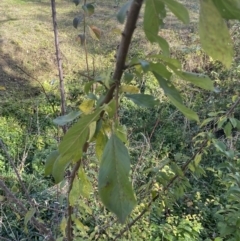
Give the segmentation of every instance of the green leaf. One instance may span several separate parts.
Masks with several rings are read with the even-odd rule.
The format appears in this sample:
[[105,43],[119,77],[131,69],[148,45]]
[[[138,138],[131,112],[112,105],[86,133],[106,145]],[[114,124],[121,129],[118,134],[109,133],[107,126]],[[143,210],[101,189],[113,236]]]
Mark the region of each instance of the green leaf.
[[223,18],[228,19],[236,19],[240,20],[240,1],[238,0],[213,0],[213,2],[217,8]]
[[164,55],[158,54],[156,55],[151,55],[150,58],[158,59],[163,62],[170,68],[174,70],[181,70],[182,66],[181,67],[181,62],[179,60],[168,57]]
[[174,99],[178,102],[182,103],[182,98],[179,92],[178,91],[170,81],[165,79],[161,76],[155,72],[153,72],[153,73],[155,77],[158,81],[160,86],[163,90],[165,94],[166,95],[170,98]]
[[232,126],[231,122],[229,122],[225,125],[224,130],[224,134],[225,132],[226,137],[230,137],[232,133]]
[[199,164],[202,158],[202,154],[197,154],[194,159],[194,163],[196,167],[200,165]]
[[89,126],[89,135],[88,140],[90,143],[95,133],[96,129],[96,121],[92,122]]
[[139,88],[136,86],[132,85],[128,85],[122,84],[120,87],[120,91],[123,92],[134,94],[140,93],[139,92]]
[[207,76],[205,75],[193,73],[180,71],[176,71],[175,73],[180,77],[185,80],[189,81],[190,82],[197,86],[206,90],[212,90],[213,92],[214,88],[213,81]]
[[127,131],[126,126],[122,125],[120,125],[118,124],[115,128],[115,133],[118,138],[125,144],[128,142],[127,137]]
[[87,82],[84,86],[84,92],[87,94],[89,94],[90,91],[92,86],[95,82],[96,81],[91,81]]
[[159,28],[159,26],[163,25],[163,18],[166,17],[166,12],[164,4],[158,0],[146,0],[145,3],[145,7],[143,25],[144,31],[146,36],[150,42],[154,42],[155,41],[154,37],[158,36]]
[[128,151],[124,145],[117,136],[113,134],[105,147],[100,167],[98,180],[99,192],[102,201],[105,206],[111,211],[116,214],[120,222],[124,223],[127,217],[131,212],[136,205],[136,201],[133,189],[131,183],[129,179],[130,165],[130,159]]
[[127,11],[128,11],[132,3],[132,0],[129,1],[123,5],[117,14],[117,20],[122,24],[123,24],[127,15]]
[[107,135],[105,134],[101,131],[99,131],[96,138],[96,143],[95,147],[96,155],[99,161],[100,161],[102,157],[103,151],[108,140]]
[[203,121],[200,126],[201,127],[205,126],[210,122],[214,121],[214,118],[212,117],[210,118],[208,118]]
[[84,169],[81,167],[78,172],[78,175],[80,183],[80,187],[79,191],[82,196],[86,198],[89,198],[90,194],[93,190],[92,186],[85,172],[84,173]]
[[167,70],[167,69],[163,64],[159,63],[150,63],[150,70],[167,79],[168,81],[171,78],[172,74],[172,73]]
[[217,149],[222,152],[225,152],[226,150],[226,146],[223,142],[215,140],[213,140],[213,143],[216,148]]
[[225,116],[221,117],[218,121],[218,126],[217,124],[218,129],[222,128],[223,124],[227,121],[227,117]]
[[63,126],[79,117],[81,114],[81,112],[79,111],[73,111],[66,115],[58,117],[53,120],[54,124],[61,126]]
[[239,132],[240,130],[240,121],[236,119],[237,124],[236,127],[238,130]]
[[144,60],[139,60],[140,66],[141,64],[142,70],[146,73],[148,70],[149,72],[149,65],[150,65],[148,61]]
[[53,166],[56,160],[59,156],[59,152],[60,151],[56,150],[52,152],[51,153],[48,157],[45,164],[45,174],[46,176],[51,174],[52,172]]
[[166,40],[159,36],[158,37],[159,27],[163,26],[163,20],[166,16],[166,12],[164,4],[158,0],[146,0],[144,15],[143,26],[145,34],[148,40],[152,43],[156,42],[157,43],[158,43],[162,50],[164,55],[169,55],[169,46]]
[[136,104],[139,106],[144,107],[151,108],[160,103],[159,102],[159,101],[155,99],[152,95],[140,94],[127,94],[124,96],[131,100]]
[[229,118],[231,122],[233,127],[236,128],[237,126],[237,119],[231,117]]
[[82,6],[82,7],[85,13],[86,14],[88,15],[86,16],[91,16],[94,12],[95,9],[93,4],[89,3],[86,4]]
[[73,25],[76,29],[77,28],[79,24],[82,20],[82,18],[80,17],[75,17],[73,20]]
[[71,206],[74,206],[79,199],[81,194],[84,198],[89,198],[90,194],[92,191],[92,186],[89,180],[82,167],[80,167],[78,173],[79,174],[75,176],[73,183],[72,188],[69,195],[69,202]]
[[170,101],[185,115],[188,119],[197,121],[198,122],[199,122],[199,118],[197,114],[193,111],[182,104],[179,102],[175,100],[177,99],[170,97],[169,96]]
[[230,67],[232,62],[233,56],[233,46],[230,34],[226,25],[219,12],[212,1],[213,0],[201,0],[200,3],[200,13],[199,28],[200,40],[203,48],[206,52],[209,55],[215,60],[221,61],[226,67]]
[[88,114],[92,112],[95,102],[94,100],[90,99],[86,99],[80,104],[79,108],[84,114]]
[[172,0],[160,0],[165,3],[171,12],[180,20],[184,23],[187,24],[189,23],[189,14],[187,9],[180,3],[176,1]]
[[29,222],[36,212],[36,209],[34,208],[30,208],[28,212],[26,214],[24,218],[24,226],[25,226],[24,230],[27,231],[27,226],[28,222]]
[[59,151],[62,156],[68,156],[73,161],[77,161],[81,158],[82,154],[82,149],[89,135],[89,125],[93,122],[98,120],[100,114],[103,110],[105,107],[101,108],[96,109],[94,113],[87,115],[81,117],[78,122],[71,127],[63,138],[59,146]]
[[55,162],[54,163],[52,170],[52,174],[54,178],[56,184],[62,181],[64,178],[65,171],[68,166],[73,160],[70,156],[71,155],[64,155],[66,156],[59,155]]

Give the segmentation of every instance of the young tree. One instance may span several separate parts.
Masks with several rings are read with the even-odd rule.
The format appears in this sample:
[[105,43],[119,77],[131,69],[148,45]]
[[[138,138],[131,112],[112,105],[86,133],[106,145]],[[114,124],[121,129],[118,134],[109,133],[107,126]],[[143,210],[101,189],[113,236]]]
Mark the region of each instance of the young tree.
[[[159,29],[162,27],[167,14],[167,9],[173,13],[177,18],[185,24],[189,23],[189,15],[187,10],[180,2],[173,0],[134,0],[126,2],[117,15],[118,22],[125,24],[116,56],[116,64],[111,78],[100,82],[88,77],[90,81],[85,84],[85,93],[95,97],[84,100],[82,107],[82,112],[75,112],[61,117],[61,121],[57,118],[54,122],[60,125],[64,125],[80,116],[79,120],[73,125],[64,136],[57,150],[50,155],[46,164],[46,174],[52,174],[57,184],[63,180],[66,168],[72,165],[68,196],[69,205],[68,209],[67,236],[68,241],[74,240],[73,225],[79,225],[74,211],[76,202],[80,196],[88,198],[91,191],[91,185],[84,171],[84,163],[90,145],[94,144],[96,156],[99,160],[98,192],[104,206],[116,215],[120,223],[124,223],[137,204],[137,199],[130,180],[130,158],[126,144],[127,136],[123,131],[118,115],[120,104],[120,99],[124,96],[140,106],[153,107],[160,103],[153,96],[139,93],[123,76],[127,71],[137,65],[141,67],[141,75],[150,74],[156,79],[171,103],[189,119],[199,122],[197,113],[185,106],[181,95],[171,79],[174,74],[192,84],[209,91],[214,91],[214,86],[209,77],[184,71],[179,60],[171,58],[168,42],[159,35]],[[233,44],[225,20],[240,18],[240,1],[212,0],[200,0],[199,27],[199,32],[202,49],[215,60],[221,61],[228,69],[231,65],[233,54]],[[114,240],[120,237],[144,215],[153,203],[157,200],[178,181],[183,183],[188,181],[184,176],[189,166],[200,161],[202,152],[207,147],[209,139],[203,140],[197,151],[186,162],[182,167],[176,165],[171,167],[174,174],[167,182],[163,183],[161,189],[153,194],[150,200],[139,214],[116,236]],[[145,59],[126,60],[134,31],[138,31],[137,23],[142,7],[143,9],[143,30],[148,41],[159,45],[162,53],[149,56]],[[95,10],[94,4],[84,1],[82,6],[85,26],[85,18],[93,14]],[[91,31],[98,38],[101,31],[95,26]],[[103,84],[103,88],[96,90],[90,87],[97,83]],[[79,35],[86,49],[85,29],[83,34]],[[76,28],[80,22],[80,18],[75,18],[73,23]],[[73,0],[76,5],[80,5],[80,0]],[[238,99],[235,106],[240,102]]]

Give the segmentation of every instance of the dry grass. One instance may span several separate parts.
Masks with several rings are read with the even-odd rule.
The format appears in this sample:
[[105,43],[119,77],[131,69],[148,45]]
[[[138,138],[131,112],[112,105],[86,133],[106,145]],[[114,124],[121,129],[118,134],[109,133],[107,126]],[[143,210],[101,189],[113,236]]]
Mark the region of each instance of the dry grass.
[[[51,14],[50,0],[1,0],[0,5],[0,86],[4,86],[8,90],[4,93],[0,93],[2,97],[20,90],[38,92],[34,88],[39,85],[31,76],[36,78],[43,83],[48,83],[53,79],[57,79],[57,72],[55,56],[55,52]],[[90,70],[94,64],[95,71],[100,71],[104,68],[109,67],[113,68],[115,49],[121,37],[120,33],[123,26],[117,23],[115,16],[117,9],[114,1],[107,0],[103,2],[97,1],[95,14],[91,17],[87,19],[89,25],[96,25],[103,31],[102,39],[98,42],[89,38],[88,44],[90,67]],[[84,29],[81,25],[78,30],[73,28],[72,23],[72,19],[79,14],[80,6],[77,7],[70,1],[57,0],[57,13],[61,51],[64,65],[64,75],[67,80],[79,79],[78,71],[86,71],[85,56],[83,49],[76,40],[77,35]],[[168,16],[165,29],[161,30],[162,36],[166,38],[172,47],[179,48],[196,40],[192,38],[196,29],[195,24],[197,17],[197,1],[193,0],[184,2],[190,9],[191,16],[193,20],[189,26],[184,26],[172,15]],[[139,25],[132,43],[132,52],[139,51],[145,55],[157,50],[157,46],[153,47],[145,40],[143,33]],[[139,21],[140,26],[142,22],[142,15]],[[121,0],[120,5],[125,2]]]

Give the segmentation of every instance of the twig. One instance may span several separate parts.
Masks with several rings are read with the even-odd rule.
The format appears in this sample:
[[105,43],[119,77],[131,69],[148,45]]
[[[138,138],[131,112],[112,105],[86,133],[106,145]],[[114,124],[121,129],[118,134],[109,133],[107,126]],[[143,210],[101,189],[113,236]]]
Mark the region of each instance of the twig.
[[43,92],[47,100],[51,106],[53,111],[53,113],[55,113],[55,109],[53,104],[51,102],[47,93],[46,92],[45,88],[44,87],[40,81],[38,79],[27,72],[22,68],[20,66],[16,65],[16,67],[20,69],[23,73],[37,82],[38,82],[39,86],[40,85]]
[[[28,210],[27,210],[22,202],[18,199],[17,198],[8,188],[2,180],[0,178],[0,186],[4,192],[6,196],[6,198],[8,198],[10,203],[15,204],[18,208],[17,210],[19,214],[23,215],[27,213]],[[33,218],[32,216],[31,221],[34,225],[41,233],[45,235],[46,240],[52,241],[56,241],[52,234],[51,230],[48,230],[45,226],[45,225],[41,223],[34,217]]]
[[18,171],[13,161],[2,140],[0,138],[0,145],[2,149],[7,157],[7,158],[13,169],[16,175],[21,187],[27,198],[29,202],[33,207],[34,205],[28,192],[24,184],[23,183]]
[[[70,192],[72,188],[74,180],[80,167],[82,162],[82,157],[75,165],[71,173],[71,174],[69,182],[68,200],[68,213],[67,230],[67,239],[68,241],[72,241],[73,239],[73,230],[72,226],[73,226],[72,218],[73,210],[73,206],[71,206],[69,202],[69,198]],[[83,153],[85,153],[87,151],[88,147],[88,143],[86,142],[83,148]]]
[[[57,25],[56,16],[56,9],[55,0],[51,0],[52,16],[54,32],[55,45],[56,51],[57,62],[58,66],[59,78],[60,91],[61,97],[61,115],[65,115],[66,113],[66,106],[65,93],[64,82],[62,65],[61,52],[60,54],[59,42]],[[66,133],[67,129],[67,127],[65,124],[62,128],[64,133]]]

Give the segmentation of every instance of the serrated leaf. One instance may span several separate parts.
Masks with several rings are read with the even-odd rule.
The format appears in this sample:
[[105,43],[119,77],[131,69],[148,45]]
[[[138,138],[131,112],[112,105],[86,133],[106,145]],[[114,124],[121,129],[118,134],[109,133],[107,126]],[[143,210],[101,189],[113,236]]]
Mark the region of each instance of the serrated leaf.
[[77,118],[81,115],[81,112],[79,111],[73,111],[66,115],[58,117],[53,120],[53,123],[60,126],[63,126],[70,122],[71,122]]
[[85,100],[80,104],[79,108],[84,114],[88,114],[92,112],[93,110],[94,105],[95,101],[91,99],[87,99]]
[[99,161],[100,161],[102,157],[103,151],[108,140],[107,136],[101,131],[99,131],[96,138],[96,143],[95,147],[96,155]]
[[128,151],[124,145],[117,136],[113,134],[105,146],[100,167],[98,180],[99,192],[100,197],[104,205],[111,211],[116,214],[120,222],[124,223],[127,217],[131,212],[136,205],[136,201],[132,186],[129,180],[130,164],[130,159]]
[[94,12],[95,9],[93,4],[89,3],[86,4],[82,6],[82,7],[84,11],[87,16],[91,16]]
[[226,137],[230,137],[232,133],[232,126],[231,122],[229,122],[225,125],[224,130],[224,134],[225,132]]
[[226,25],[219,12],[212,1],[213,0],[205,0],[200,2],[200,12],[199,29],[200,41],[204,50],[205,50],[207,54],[211,56],[214,60],[218,60],[222,62],[228,69],[231,65],[233,57],[233,46],[230,34]]
[[213,81],[207,76],[205,75],[193,73],[180,71],[175,71],[176,74],[183,79],[186,80],[199,87],[206,90],[212,90],[213,92],[214,88]]
[[139,106],[144,107],[151,108],[160,103],[159,102],[159,101],[155,99],[152,95],[142,94],[127,94],[124,96],[131,100],[136,104]]
[[123,24],[127,15],[127,11],[128,11],[132,3],[132,0],[129,1],[123,5],[119,11],[118,10],[117,16],[117,20],[122,24]]
[[78,6],[81,1],[82,0],[71,0],[76,4],[74,5]]
[[171,12],[180,20],[184,23],[187,24],[189,23],[189,15],[188,11],[184,6],[184,5],[176,1],[172,0],[160,0],[165,3]]
[[73,20],[73,25],[75,29],[76,27],[76,30],[79,24],[82,20],[82,18],[80,17],[75,17]]
[[88,26],[90,34],[92,38],[99,41],[101,37],[101,30],[95,26],[91,25],[93,26]]
[[123,92],[134,94],[140,93],[139,92],[139,88],[137,86],[129,85],[122,84],[120,88],[120,91]]
[[56,160],[59,156],[59,151],[56,150],[52,152],[51,153],[48,157],[45,164],[45,174],[46,176],[51,174],[52,172],[53,166]]

